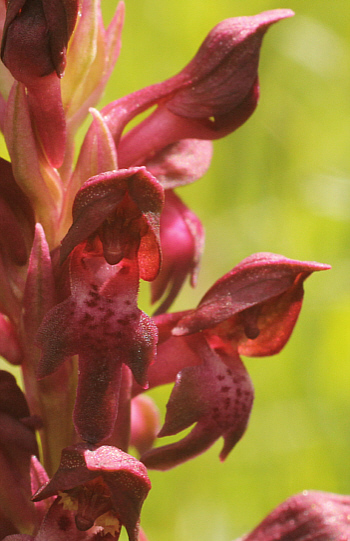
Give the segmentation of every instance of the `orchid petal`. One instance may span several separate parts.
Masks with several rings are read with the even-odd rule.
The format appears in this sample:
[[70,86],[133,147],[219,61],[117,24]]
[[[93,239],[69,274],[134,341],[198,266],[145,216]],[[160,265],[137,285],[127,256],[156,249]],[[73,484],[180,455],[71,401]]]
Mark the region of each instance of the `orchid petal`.
[[118,398],[118,388],[122,363],[127,364],[140,385],[145,385],[147,369],[155,354],[156,328],[150,319],[137,308],[136,302],[138,286],[138,270],[137,263],[125,260],[119,266],[110,266],[100,257],[92,257],[84,253],[83,248],[77,247],[72,255],[71,262],[72,295],[67,299],[53,308],[45,318],[38,334],[38,341],[43,350],[43,356],[38,371],[38,376],[42,378],[52,373],[70,356],[79,354],[79,363],[80,373],[74,417],[76,427],[81,437],[91,442],[96,442],[106,438],[111,434],[117,414]]
[[[128,120],[144,108],[158,102],[159,106],[151,115],[124,136],[119,145],[119,157],[121,166],[126,167],[137,163],[149,155],[176,141],[187,138],[214,139],[222,137],[235,130],[247,120],[256,108],[259,94],[258,73],[259,52],[264,34],[273,23],[293,15],[292,10],[271,10],[252,17],[243,17],[228,19],[218,24],[208,35],[194,58],[178,75],[153,87],[153,103],[152,99],[152,86],[134,94],[134,104],[130,96],[127,107],[129,119],[125,111],[123,117]],[[115,140],[119,142],[121,118],[115,123],[115,113],[111,104],[104,112],[116,125]],[[115,109],[121,109],[121,102],[115,102]]]
[[163,258],[161,271],[151,286],[152,292],[152,304],[160,299],[168,289],[165,298],[154,314],[159,314],[168,309],[176,297],[188,275],[190,274],[191,286],[195,288],[201,258],[204,247],[204,230],[200,221],[194,213],[188,209],[177,195],[170,190],[166,190],[165,203],[160,222],[160,233],[162,253]]
[[14,0],[7,3],[7,11],[2,40],[1,57],[4,63],[9,69],[16,80],[26,85],[28,92],[28,101],[38,136],[48,160],[53,167],[58,167],[62,164],[65,152],[66,130],[65,118],[62,104],[59,79],[64,71],[66,46],[70,35],[73,30],[77,13],[77,0],[71,2],[67,4],[61,0],[48,0],[44,3],[40,0],[34,0],[30,2],[25,0]]
[[[151,318],[157,327],[158,335],[157,355],[153,362],[149,367],[147,373],[148,385],[147,389],[151,389],[157,386],[175,382],[178,372],[187,366],[193,366],[201,364],[202,360],[200,356],[194,349],[190,347],[187,337],[176,337],[172,336],[171,332],[178,322],[187,312],[164,314]],[[134,383],[133,392],[134,396],[146,390],[139,385]]]
[[162,184],[165,189],[171,189],[191,183],[202,177],[206,172],[210,164],[213,150],[211,141],[192,139],[183,139],[166,147],[145,162],[146,168]]
[[65,64],[65,54],[68,41],[73,30],[78,12],[78,0],[67,2],[63,0],[48,0],[44,2],[37,0],[30,2],[26,0],[13,0],[7,3],[7,10],[3,33],[1,51],[1,57],[16,79],[30,86],[32,82],[56,71],[59,78],[63,75]]

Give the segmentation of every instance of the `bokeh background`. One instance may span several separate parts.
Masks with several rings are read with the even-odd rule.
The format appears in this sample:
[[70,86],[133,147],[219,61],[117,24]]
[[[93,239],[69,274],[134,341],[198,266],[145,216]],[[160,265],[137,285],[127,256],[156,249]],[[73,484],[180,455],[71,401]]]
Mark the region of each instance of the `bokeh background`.
[[[274,507],[292,494],[309,488],[342,493],[350,493],[349,449],[350,331],[350,219],[350,18],[348,1],[262,0],[176,0],[126,0],[126,18],[121,55],[101,105],[139,88],[159,81],[178,72],[191,58],[209,30],[222,19],[278,8],[292,8],[297,15],[272,27],[264,39],[260,66],[261,98],[258,109],[245,125],[227,138],[216,142],[212,166],[203,179],[177,192],[202,220],[206,228],[207,242],[197,289],[185,287],[173,309],[192,308],[214,281],[251,253],[268,250],[301,260],[314,260],[331,264],[334,270],[314,275],[305,283],[305,301],[297,326],[287,347],[276,357],[245,360],[256,389],[256,399],[247,433],[224,463],[218,462],[221,441],[204,455],[171,471],[151,473],[153,488],[144,507],[142,522],[150,541],[230,541],[250,530]],[[152,392],[163,415],[170,387]],[[116,0],[102,0],[105,19],[110,21]],[[142,290],[143,307],[148,310],[146,292]]]

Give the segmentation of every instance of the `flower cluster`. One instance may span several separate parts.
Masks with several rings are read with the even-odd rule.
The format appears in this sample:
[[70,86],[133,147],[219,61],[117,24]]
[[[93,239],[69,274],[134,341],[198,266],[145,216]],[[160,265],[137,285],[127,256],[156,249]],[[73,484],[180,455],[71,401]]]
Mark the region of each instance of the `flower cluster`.
[[[258,67],[260,48],[265,33],[272,24],[294,14],[286,9],[268,11],[255,16],[226,19],[209,33],[192,61],[176,76],[113,101],[100,111],[95,109],[119,54],[124,7],[121,2],[109,26],[105,29],[98,0],[10,0],[0,7],[2,34],[0,78],[0,124],[12,163],[0,158],[0,354],[10,363],[21,366],[25,395],[9,372],[0,371],[0,538],[8,541],[117,539],[124,525],[130,540],[147,539],[139,527],[141,508],[150,488],[147,468],[168,469],[200,454],[222,436],[224,443],[220,457],[223,461],[245,432],[253,402],[253,387],[240,355],[261,356],[277,354],[288,341],[303,303],[303,282],[313,272],[328,269],[328,265],[294,260],[268,252],[251,255],[216,282],[192,311],[167,313],[188,275],[195,286],[204,244],[203,225],[174,190],[202,177],[210,164],[213,140],[230,134],[247,120],[257,105],[259,92]],[[158,416],[154,404],[144,394],[145,389],[174,382],[163,427],[158,434]],[[159,304],[152,318],[138,307],[139,280],[151,282],[151,302]],[[76,131],[89,112],[93,118],[75,162],[74,141]],[[155,438],[179,433],[193,425],[191,432],[175,443],[153,448]],[[272,517],[246,539],[271,539]],[[152,112],[125,134],[125,128],[134,117],[152,108]],[[283,526],[279,539],[305,539],[290,535]],[[139,460],[128,453],[130,444],[139,451]],[[40,453],[35,435],[40,436]]]

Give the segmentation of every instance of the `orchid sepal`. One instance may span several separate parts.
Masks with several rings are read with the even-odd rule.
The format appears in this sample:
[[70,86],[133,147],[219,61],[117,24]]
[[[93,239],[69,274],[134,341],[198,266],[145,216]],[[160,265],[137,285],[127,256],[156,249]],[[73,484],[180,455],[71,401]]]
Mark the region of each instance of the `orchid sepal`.
[[119,263],[124,257],[129,258],[137,257],[139,264],[141,279],[152,281],[158,273],[161,259],[159,232],[159,222],[164,200],[164,191],[159,182],[143,167],[133,167],[125,170],[121,169],[100,174],[88,180],[77,194],[73,207],[73,224],[62,242],[61,249],[61,261],[64,261],[75,246],[98,233],[103,245],[104,255],[108,263],[113,265]]
[[204,296],[195,310],[186,314],[172,331],[173,335],[180,336],[203,331],[215,342],[217,336],[224,340],[235,344],[241,354],[249,356],[257,356],[272,355],[279,352],[288,340],[298,317],[303,299],[303,282],[312,272],[328,270],[331,266],[314,262],[307,262],[292,260],[276,254],[268,253],[257,253],[247,258],[215,283]]

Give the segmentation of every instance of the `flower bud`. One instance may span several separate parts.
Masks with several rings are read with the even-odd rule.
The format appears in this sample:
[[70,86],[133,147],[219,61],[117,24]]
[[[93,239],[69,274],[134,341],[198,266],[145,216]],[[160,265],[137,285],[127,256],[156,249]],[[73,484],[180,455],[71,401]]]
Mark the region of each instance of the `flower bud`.
[[16,80],[24,84],[27,88],[27,95],[32,117],[40,142],[51,165],[57,168],[61,166],[64,158],[66,138],[66,123],[62,103],[59,79],[63,76],[66,60],[66,51],[69,39],[74,29],[78,11],[78,0],[71,0],[67,2],[63,0],[8,0],[1,47],[1,59]]
[[58,77],[63,76],[68,41],[74,28],[78,10],[78,1],[46,0],[8,0],[1,50],[1,59],[15,78],[29,87],[38,78],[44,77],[56,71]]

